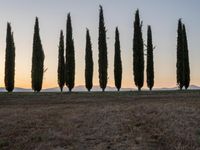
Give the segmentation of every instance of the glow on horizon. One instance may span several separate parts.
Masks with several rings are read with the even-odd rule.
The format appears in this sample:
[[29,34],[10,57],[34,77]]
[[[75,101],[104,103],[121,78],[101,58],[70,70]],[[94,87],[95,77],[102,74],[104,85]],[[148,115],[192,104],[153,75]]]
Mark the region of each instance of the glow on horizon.
[[[155,76],[155,87],[172,87],[176,86],[176,38],[177,22],[179,18],[183,18],[183,21],[186,25],[188,37],[191,75],[191,84],[200,85],[200,61],[198,56],[200,56],[199,46],[200,38],[200,29],[199,31],[200,22],[199,18],[200,10],[198,7],[200,4],[200,0],[171,0],[167,1],[153,0],[152,1],[146,0],[108,0],[84,0],[61,0],[57,1],[51,0],[20,0],[16,1],[10,0],[2,0],[0,7],[0,87],[4,87],[4,71],[6,28],[7,21],[11,23],[14,34],[16,49],[16,66],[15,87],[31,88],[31,68],[32,44],[34,20],[38,15],[40,24],[40,34],[45,54],[45,68],[49,68],[44,76],[43,88],[57,87],[57,61],[58,51],[59,33],[62,28],[65,32],[67,13],[71,12],[73,28],[73,34],[75,45],[76,69],[75,86],[84,85],[85,51],[85,37],[86,27],[90,29],[93,48],[94,67],[94,85],[99,85],[98,74],[98,26],[99,4],[103,5],[105,22],[107,31],[108,57],[108,86],[114,86],[113,66],[114,54],[114,36],[115,26],[119,27],[120,34],[123,68],[123,76],[122,87],[135,88],[132,69],[132,49],[133,27],[134,15],[137,8],[140,10],[140,16],[143,21],[143,38],[146,43],[146,35],[147,25],[151,24],[153,33],[153,41],[156,48],[154,52]],[[146,78],[143,86],[146,88]]]

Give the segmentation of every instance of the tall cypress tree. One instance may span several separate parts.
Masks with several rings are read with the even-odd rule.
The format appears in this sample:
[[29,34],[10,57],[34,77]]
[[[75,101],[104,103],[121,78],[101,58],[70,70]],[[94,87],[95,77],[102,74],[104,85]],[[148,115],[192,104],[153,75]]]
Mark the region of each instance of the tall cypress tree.
[[71,92],[74,87],[75,75],[75,58],[74,45],[74,41],[72,35],[72,30],[71,19],[70,12],[67,17],[67,21],[66,38],[66,73],[65,71],[66,75],[66,84],[70,92]]
[[93,64],[92,49],[91,40],[88,28],[87,30],[86,33],[86,47],[85,52],[86,50],[85,61],[85,84],[88,91],[90,91],[92,89],[93,83]]
[[142,23],[140,22],[139,11],[140,10],[137,10],[135,15],[134,30],[133,47],[133,66],[134,78],[135,84],[138,88],[139,92],[143,86],[144,80],[144,53],[142,33]]
[[63,32],[61,29],[60,36],[59,47],[58,62],[58,69],[57,74],[58,72],[58,84],[62,93],[63,89],[63,88],[65,84],[65,66],[64,51],[64,37]]
[[15,68],[15,47],[13,34],[12,32],[10,23],[7,23],[7,29],[6,44],[6,48],[5,65],[5,76],[4,81],[5,83],[5,87],[8,92],[12,92],[14,88],[14,84]]
[[107,73],[108,64],[107,55],[107,50],[106,35],[106,31],[104,23],[103,9],[101,5],[100,7],[99,18],[99,37],[98,41],[99,57],[99,61],[98,59],[99,67],[99,79],[100,87],[102,88],[102,92],[103,90],[104,92],[107,85],[107,78],[108,80]]
[[122,75],[122,67],[121,56],[120,41],[118,28],[116,28],[115,35],[115,49],[114,64],[114,71],[115,85],[118,91],[119,91],[121,87]]
[[147,37],[147,70],[146,68],[147,76],[147,85],[150,90],[152,90],[152,89],[154,85],[154,68],[153,53],[153,48],[152,39],[152,35],[151,26],[148,26]]
[[43,50],[41,41],[39,31],[39,22],[37,17],[36,16],[34,31],[33,41],[33,45],[32,62],[32,69],[31,73],[32,83],[32,88],[34,91],[35,92],[40,92],[40,91],[42,88],[43,79],[44,69],[44,60],[45,56]]
[[177,71],[177,84],[181,91],[184,85],[184,55],[183,40],[183,28],[181,19],[180,18],[178,22],[178,26],[177,35],[178,33],[177,40],[177,65],[176,63]]
[[184,56],[184,68],[185,66],[184,72],[185,70],[184,75],[184,85],[186,90],[189,86],[190,82],[190,69],[189,62],[188,47],[187,36],[185,26],[183,23],[183,34],[181,35],[183,35],[182,39],[183,37],[183,42]]

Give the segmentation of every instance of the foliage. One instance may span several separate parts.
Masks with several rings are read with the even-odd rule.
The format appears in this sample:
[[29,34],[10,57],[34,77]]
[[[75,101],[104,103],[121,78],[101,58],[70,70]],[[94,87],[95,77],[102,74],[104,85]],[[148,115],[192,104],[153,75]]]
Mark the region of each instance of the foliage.
[[58,71],[57,69],[58,76],[58,84],[62,93],[63,89],[63,88],[65,84],[65,67],[64,52],[64,37],[63,32],[61,29],[60,36],[59,47],[58,62]]
[[72,32],[71,17],[69,12],[67,19],[67,23],[66,38],[66,70],[65,74],[66,78],[66,84],[70,92],[71,92],[74,87],[75,75],[75,58],[74,45],[74,41],[72,36]]
[[140,22],[139,11],[140,10],[137,10],[135,15],[134,30],[133,47],[133,66],[134,80],[135,84],[138,88],[139,92],[143,86],[144,80],[144,50],[143,46],[142,29],[142,23]]
[[11,24],[9,23],[7,23],[7,29],[6,44],[6,48],[5,65],[5,76],[4,80],[5,84],[5,87],[8,92],[12,92],[14,88],[14,84],[15,68],[15,48],[14,39],[11,27]]
[[153,55],[153,51],[154,47],[153,49],[152,39],[152,35],[151,26],[148,26],[147,37],[147,70],[146,68],[147,76],[147,85],[150,90],[152,90],[152,89],[154,85],[154,66]]
[[103,90],[104,92],[107,85],[107,79],[108,81],[107,72],[108,65],[107,54],[107,50],[106,35],[106,31],[104,23],[103,9],[101,5],[100,7],[99,20],[99,37],[98,41],[99,57],[99,61],[98,59],[99,67],[99,79],[100,87],[102,88],[102,92]]
[[32,69],[31,73],[32,83],[32,89],[36,92],[40,92],[40,91],[42,88],[43,79],[44,69],[44,60],[45,56],[44,54],[42,45],[39,32],[39,22],[37,17],[36,17],[34,30],[33,45],[32,62]]
[[122,75],[122,68],[121,53],[120,44],[119,33],[118,28],[116,28],[115,35],[115,49],[114,64],[114,71],[115,85],[118,91],[119,91],[121,87]]

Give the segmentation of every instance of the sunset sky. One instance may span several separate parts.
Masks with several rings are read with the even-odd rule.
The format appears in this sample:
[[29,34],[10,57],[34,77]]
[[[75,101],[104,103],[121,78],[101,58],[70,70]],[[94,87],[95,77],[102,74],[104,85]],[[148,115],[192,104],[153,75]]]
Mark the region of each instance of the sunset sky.
[[[105,25],[107,30],[108,58],[108,86],[114,86],[114,75],[113,71],[114,59],[114,45],[115,27],[118,26],[119,28],[121,43],[121,50],[123,66],[123,76],[122,87],[135,87],[133,79],[133,73],[132,69],[133,59],[132,41],[133,37],[133,24],[135,12],[137,8],[140,10],[140,16],[143,23],[143,36],[145,44],[146,40],[147,25],[151,25],[153,34],[153,42],[156,47],[154,53],[155,75],[155,87],[172,87],[176,86],[176,47],[177,27],[178,19],[181,17],[186,26],[188,38],[191,75],[191,84],[200,85],[200,21],[199,17],[200,13],[200,0],[136,0],[0,0],[0,87],[4,87],[4,68],[5,54],[6,26],[7,22],[11,22],[14,35],[16,50],[15,87],[31,88],[31,67],[32,49],[33,33],[35,18],[38,15],[40,26],[40,34],[45,54],[45,68],[49,68],[44,76],[43,88],[57,87],[57,72],[59,33],[62,28],[66,32],[66,25],[67,13],[71,13],[75,46],[76,72],[75,85],[84,85],[85,51],[85,40],[86,28],[90,29],[92,43],[93,47],[94,69],[94,85],[99,85],[98,74],[98,27],[99,3],[103,6],[104,11]],[[145,80],[145,88],[146,86],[146,78]]]

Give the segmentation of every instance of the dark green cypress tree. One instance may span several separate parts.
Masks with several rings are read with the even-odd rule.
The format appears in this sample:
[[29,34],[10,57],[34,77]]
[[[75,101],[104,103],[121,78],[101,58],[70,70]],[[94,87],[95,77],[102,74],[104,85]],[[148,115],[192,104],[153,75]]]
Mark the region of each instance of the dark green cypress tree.
[[15,68],[15,47],[13,34],[12,32],[10,23],[7,23],[7,30],[6,43],[6,47],[5,64],[5,76],[4,80],[5,84],[5,87],[8,92],[12,92],[14,88],[14,84]]
[[74,87],[75,75],[75,58],[74,45],[74,41],[72,35],[72,30],[71,19],[70,12],[67,17],[67,21],[66,38],[66,73],[65,71],[66,75],[66,84],[70,92],[71,92]]
[[143,86],[144,80],[144,53],[142,33],[142,23],[140,22],[139,11],[140,10],[137,10],[135,15],[134,30],[133,47],[133,66],[134,78],[135,84],[138,88],[139,92]]
[[86,33],[86,47],[85,52],[86,50],[85,61],[85,84],[88,91],[90,91],[92,89],[93,83],[93,64],[92,49],[91,40],[88,28],[87,30]]
[[58,84],[62,93],[63,89],[63,88],[65,84],[65,65],[64,50],[64,37],[63,32],[61,29],[60,36],[59,47],[58,62],[58,72],[57,70],[58,76]]
[[99,80],[100,86],[103,92],[104,90],[105,92],[105,89],[107,85],[107,79],[108,81],[107,72],[108,65],[107,54],[107,50],[106,35],[106,31],[104,23],[103,9],[101,5],[100,7],[99,18],[99,37],[98,41],[99,57],[99,61],[98,59],[99,67]]
[[183,23],[183,42],[184,56],[184,68],[185,66],[184,72],[185,70],[184,75],[184,84],[186,90],[189,86],[190,82],[190,67],[189,62],[188,47],[187,36],[185,26]]
[[147,85],[150,90],[152,90],[152,89],[154,85],[154,66],[153,55],[153,51],[154,47],[153,49],[152,39],[152,35],[151,26],[148,26],[147,37],[147,70],[146,68],[147,76]]
[[34,30],[33,45],[32,62],[32,69],[31,73],[32,83],[32,88],[34,91],[35,92],[40,92],[40,91],[42,88],[43,79],[44,69],[44,60],[45,56],[43,50],[41,41],[39,31],[39,22],[37,17],[36,17]]
[[183,27],[181,19],[180,18],[178,22],[178,26],[177,35],[178,33],[177,40],[177,65],[176,63],[177,71],[177,84],[181,91],[184,85],[184,55],[183,40],[183,29],[182,29]]
[[115,49],[114,64],[114,71],[115,85],[118,91],[119,91],[121,87],[122,75],[122,65],[121,56],[120,41],[118,28],[116,28],[115,35]]

